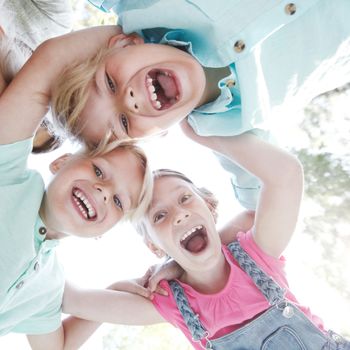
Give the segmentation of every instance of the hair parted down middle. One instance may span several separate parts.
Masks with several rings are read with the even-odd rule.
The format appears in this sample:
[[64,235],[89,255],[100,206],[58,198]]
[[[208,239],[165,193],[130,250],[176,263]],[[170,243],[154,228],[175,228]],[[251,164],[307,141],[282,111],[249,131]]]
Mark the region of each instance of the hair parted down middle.
[[[180,179],[190,184],[195,192],[206,202],[216,222],[217,218],[217,211],[218,201],[214,194],[206,188],[202,187],[197,187],[187,176],[180,172],[174,170],[168,169],[158,169],[153,171],[153,183],[158,179],[164,177],[175,177]],[[133,225],[139,235],[140,234],[144,238],[148,237],[147,227],[145,221],[147,212],[149,208],[151,201],[150,199],[147,207],[144,207],[145,211],[134,220],[132,220]]]
[[125,215],[125,219],[127,219],[133,222],[139,220],[147,209],[151,201],[153,192],[153,178],[148,159],[143,149],[137,145],[137,141],[129,139],[130,140],[116,140],[109,143],[104,144],[100,144],[96,149],[91,149],[86,146],[82,147],[80,151],[76,153],[78,156],[92,158],[102,156],[116,149],[120,149],[129,151],[134,154],[136,158],[140,161],[140,164],[143,170],[143,181],[142,186],[139,197],[137,203],[137,207],[135,208]]

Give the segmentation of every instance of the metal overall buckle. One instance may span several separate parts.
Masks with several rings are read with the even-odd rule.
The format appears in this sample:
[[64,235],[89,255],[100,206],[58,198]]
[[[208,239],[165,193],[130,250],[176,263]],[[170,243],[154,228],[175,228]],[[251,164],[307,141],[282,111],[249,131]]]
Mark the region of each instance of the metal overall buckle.
[[286,318],[292,318],[294,315],[294,309],[292,305],[285,300],[282,300],[276,304],[276,307],[280,310],[282,310],[282,315]]
[[[192,340],[199,343],[202,349],[209,350],[213,350],[212,343],[208,337],[209,337],[209,332],[207,331],[203,334],[202,338],[197,340],[192,338]],[[206,344],[204,346],[202,342],[203,338],[204,339],[206,340]]]

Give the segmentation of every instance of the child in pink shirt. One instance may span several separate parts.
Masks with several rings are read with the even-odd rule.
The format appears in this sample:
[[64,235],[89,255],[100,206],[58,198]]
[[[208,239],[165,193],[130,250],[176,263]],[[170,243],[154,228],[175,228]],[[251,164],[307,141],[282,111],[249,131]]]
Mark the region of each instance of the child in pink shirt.
[[[233,160],[261,180],[262,189],[252,229],[246,233],[237,231],[234,225],[227,225],[221,237],[215,226],[217,201],[209,191],[197,187],[183,174],[170,170],[159,170],[154,173],[154,188],[152,201],[143,218],[136,223],[137,230],[142,234],[147,245],[157,256],[171,256],[183,270],[176,280],[162,281],[162,287],[168,291],[168,296],[154,295],[151,300],[135,295],[113,291],[92,291],[83,295],[74,289],[65,290],[64,311],[79,317],[96,321],[138,325],[152,324],[166,321],[181,329],[195,349],[236,350],[268,349],[273,350],[321,350],[325,349],[350,350],[350,343],[332,331],[325,331],[321,320],[312,314],[309,309],[300,305],[289,289],[284,270],[285,261],[281,255],[295,230],[303,189],[303,172],[300,163],[292,156],[249,133],[233,137],[200,137],[185,130],[192,138]],[[76,338],[78,346],[89,333],[83,330],[81,336]]]
[[[240,328],[257,315],[268,309],[269,305],[268,301],[258,288],[254,288],[254,284],[252,280],[239,266],[227,247],[223,245],[222,250],[229,265],[230,271],[227,282],[223,289],[216,293],[210,294],[204,294],[197,291],[189,285],[179,282],[184,291],[191,306],[195,310],[200,310],[200,319],[202,323],[213,338],[218,338]],[[298,307],[319,329],[323,330],[323,325],[321,320],[316,316],[312,315],[309,309],[299,304],[294,295],[290,292],[284,269],[286,260],[282,257],[277,259],[264,253],[254,241],[252,231],[246,233],[240,231],[237,236],[237,240],[241,246],[265,273],[270,276],[282,287],[287,290],[286,297]],[[169,322],[179,328],[186,336],[192,342],[192,335],[187,326],[177,306],[176,301],[172,294],[170,284],[166,281],[162,281],[160,286],[169,293],[170,297],[165,296],[158,294],[154,295],[153,303],[162,316]]]

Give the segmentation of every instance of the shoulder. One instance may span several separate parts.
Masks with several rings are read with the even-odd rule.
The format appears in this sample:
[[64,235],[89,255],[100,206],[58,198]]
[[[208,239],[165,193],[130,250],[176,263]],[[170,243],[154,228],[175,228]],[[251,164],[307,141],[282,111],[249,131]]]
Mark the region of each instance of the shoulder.
[[284,269],[286,261],[284,257],[276,258],[265,253],[257,244],[254,239],[252,231],[251,230],[246,232],[239,232],[237,235],[237,240],[246,253],[267,273],[271,275],[275,275],[276,274],[280,275],[285,275]]
[[172,291],[168,281],[164,280],[160,282],[160,286],[168,292],[168,296],[161,295],[155,292],[152,302],[154,306],[164,319],[170,323],[177,326],[181,326],[183,323],[183,319],[179,311]]
[[36,171],[29,169],[27,165],[28,159],[32,149],[33,142],[33,138],[30,138],[9,144],[0,145],[0,186],[4,187],[5,186],[22,185],[26,182],[31,182],[31,186],[35,186],[37,191],[40,187],[43,191],[44,185],[43,180],[40,174]]

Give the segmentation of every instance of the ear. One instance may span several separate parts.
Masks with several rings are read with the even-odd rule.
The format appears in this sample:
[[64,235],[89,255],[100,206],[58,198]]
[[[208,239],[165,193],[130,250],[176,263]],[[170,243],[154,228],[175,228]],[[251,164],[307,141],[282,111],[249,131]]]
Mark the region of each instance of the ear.
[[147,246],[152,252],[153,253],[159,258],[161,258],[165,256],[166,255],[164,251],[154,244],[151,240],[147,239],[145,239],[145,242]]
[[67,153],[65,154],[64,154],[52,162],[50,163],[49,168],[52,174],[56,174],[60,169],[72,156],[72,154],[71,153]]
[[0,24],[0,38],[4,36],[5,36],[5,32],[2,26]]
[[218,214],[216,209],[217,202],[210,197],[208,196],[204,198],[204,200],[206,203],[214,219],[214,222],[217,223]]
[[123,48],[128,46],[135,45],[143,44],[144,42],[143,38],[142,38],[138,35],[136,33],[128,34],[129,35],[122,33],[111,37],[108,43],[108,48],[113,48],[111,47],[119,48]]

